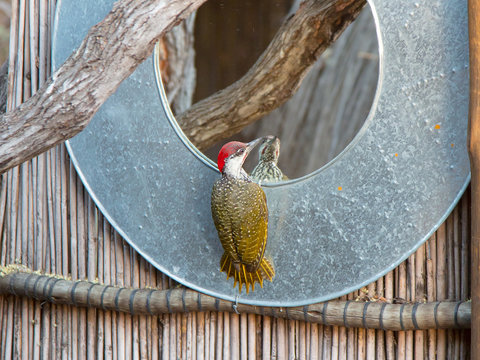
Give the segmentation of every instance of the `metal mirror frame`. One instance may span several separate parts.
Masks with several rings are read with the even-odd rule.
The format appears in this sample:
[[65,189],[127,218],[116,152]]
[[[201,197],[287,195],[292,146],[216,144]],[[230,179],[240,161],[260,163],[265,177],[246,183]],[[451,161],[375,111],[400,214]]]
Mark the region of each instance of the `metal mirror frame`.
[[[220,176],[214,165],[190,143],[176,123],[168,105],[154,58],[148,59],[126,80],[101,108],[84,131],[66,144],[75,167],[86,188],[101,211],[113,226],[142,256],[167,275],[188,287],[213,296],[242,303],[265,306],[298,306],[336,298],[370,283],[396,267],[430,237],[454,207],[469,182],[469,162],[466,147],[468,103],[468,57],[467,4],[459,0],[443,0],[436,2],[370,0],[370,6],[376,22],[380,61],[380,72],[374,104],[361,131],[343,152],[322,168],[304,177],[277,185],[265,186],[270,214],[268,251],[273,259],[277,273],[273,283],[268,282],[248,295],[244,291],[240,294],[219,270],[219,262],[222,251],[210,214],[210,195],[212,183]],[[90,27],[102,19],[112,8],[113,0],[58,0],[55,20],[52,63],[54,71],[80,43]]]

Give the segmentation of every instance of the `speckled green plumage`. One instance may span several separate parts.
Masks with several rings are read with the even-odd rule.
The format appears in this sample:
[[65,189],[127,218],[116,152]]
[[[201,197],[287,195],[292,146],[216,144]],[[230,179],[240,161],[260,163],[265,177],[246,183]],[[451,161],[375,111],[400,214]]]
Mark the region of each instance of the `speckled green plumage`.
[[272,280],[274,273],[273,267],[268,260],[264,258],[264,254],[267,241],[268,212],[265,193],[258,184],[242,179],[236,179],[228,176],[224,176],[213,185],[211,201],[212,215],[222,245],[225,251],[221,261],[221,270],[227,273],[227,277],[233,276],[235,281],[234,286],[239,282],[239,291],[245,282],[248,293],[250,284],[254,290],[254,283],[258,282],[263,286],[263,277]]
[[272,162],[268,162],[260,161],[257,165],[252,172],[250,176],[256,181],[263,182],[274,182],[283,181],[288,179],[282,172],[276,164]]

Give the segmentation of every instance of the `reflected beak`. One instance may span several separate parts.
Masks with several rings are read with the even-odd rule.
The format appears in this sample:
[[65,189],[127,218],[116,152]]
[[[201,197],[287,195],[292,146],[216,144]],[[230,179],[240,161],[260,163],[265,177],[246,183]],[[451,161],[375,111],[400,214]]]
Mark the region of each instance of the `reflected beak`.
[[246,153],[249,154],[249,152],[264,140],[264,137],[263,137],[256,139],[248,143],[247,144],[246,149]]

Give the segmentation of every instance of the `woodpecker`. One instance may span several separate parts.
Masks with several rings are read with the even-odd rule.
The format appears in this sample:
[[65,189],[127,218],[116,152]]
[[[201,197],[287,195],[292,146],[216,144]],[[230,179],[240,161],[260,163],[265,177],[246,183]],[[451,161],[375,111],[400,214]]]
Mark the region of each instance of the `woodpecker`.
[[266,195],[260,186],[252,181],[242,167],[245,160],[252,149],[261,142],[263,137],[248,143],[236,142],[230,142],[224,145],[218,154],[217,165],[223,177],[214,183],[211,198],[211,205],[212,215],[224,253],[220,261],[220,270],[226,273],[227,278],[234,277],[234,288],[239,282],[239,292],[241,292],[244,283],[248,294],[250,286],[254,292],[255,281],[263,288],[263,279],[272,281],[275,274],[273,264],[265,256],[265,250],[267,242],[268,214]]
[[276,182],[288,179],[277,165],[280,151],[280,140],[277,136],[264,136],[264,140],[259,149],[259,161],[251,174],[252,179],[260,183],[271,182]]

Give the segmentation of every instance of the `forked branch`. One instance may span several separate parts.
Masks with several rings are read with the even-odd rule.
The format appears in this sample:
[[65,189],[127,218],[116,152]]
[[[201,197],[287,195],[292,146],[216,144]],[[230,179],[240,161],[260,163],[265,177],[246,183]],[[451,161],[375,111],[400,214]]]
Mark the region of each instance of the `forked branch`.
[[[13,111],[0,117],[0,173],[29,159],[72,137],[84,129],[99,107],[152,51],[155,42],[176,24],[186,17],[206,0],[150,0],[139,2],[120,0],[115,5],[111,13],[101,22],[92,28],[76,52],[72,54],[47,83],[32,97]],[[199,148],[205,149],[216,141],[232,134],[276,108],[292,96],[310,67],[318,57],[338,36],[349,23],[353,21],[365,4],[365,0],[305,0],[294,16],[287,19],[268,48],[248,73],[236,83],[194,106],[178,119],[187,134]]]

